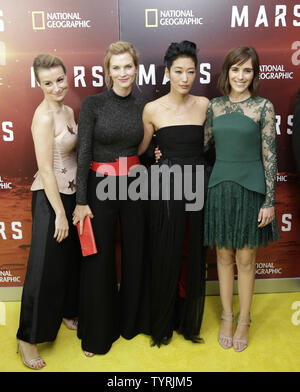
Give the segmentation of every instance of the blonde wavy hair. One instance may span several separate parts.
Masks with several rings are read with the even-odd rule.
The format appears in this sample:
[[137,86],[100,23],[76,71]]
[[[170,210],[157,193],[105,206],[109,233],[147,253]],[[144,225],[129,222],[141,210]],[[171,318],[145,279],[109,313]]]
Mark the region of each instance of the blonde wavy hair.
[[[112,83],[111,79],[109,75],[110,63],[111,58],[113,55],[117,55],[125,53],[129,53],[132,57],[134,64],[138,71],[139,67],[139,54],[135,47],[130,43],[125,41],[118,41],[113,43],[108,47],[104,59],[105,83],[108,89],[112,88]],[[137,81],[138,76],[138,72],[137,72],[136,81]]]

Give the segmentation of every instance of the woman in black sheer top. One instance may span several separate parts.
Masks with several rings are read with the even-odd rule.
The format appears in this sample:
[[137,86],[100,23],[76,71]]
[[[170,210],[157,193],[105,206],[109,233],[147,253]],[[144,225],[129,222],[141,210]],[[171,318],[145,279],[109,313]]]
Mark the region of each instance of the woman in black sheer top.
[[[126,339],[130,339],[140,332],[147,333],[149,321],[146,300],[146,284],[144,280],[144,222],[143,205],[141,200],[134,201],[119,197],[122,185],[126,179],[128,187],[133,179],[128,177],[130,167],[139,163],[137,155],[139,144],[143,138],[142,112],[145,103],[142,97],[133,95],[132,90],[138,68],[138,56],[134,47],[129,43],[120,41],[109,45],[104,61],[108,91],[84,99],[80,113],[78,126],[79,144],[77,183],[77,204],[74,214],[73,224],[80,222],[80,231],[86,215],[92,217],[92,221],[98,253],[85,258],[82,266],[81,293],[78,335],[82,340],[82,347],[87,357],[108,352],[113,342],[121,335]],[[116,233],[118,218],[120,222],[122,258],[122,272],[120,288],[118,291],[115,255],[116,247]],[[115,195],[107,195],[105,186],[110,180],[113,185]],[[125,170],[119,163],[125,161],[120,158],[126,158]],[[108,164],[112,172],[107,171]]]

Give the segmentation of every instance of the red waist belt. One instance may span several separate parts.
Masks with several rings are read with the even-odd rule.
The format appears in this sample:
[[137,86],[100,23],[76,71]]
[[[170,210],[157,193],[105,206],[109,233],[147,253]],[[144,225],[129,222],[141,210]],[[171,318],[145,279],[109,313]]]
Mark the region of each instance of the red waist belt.
[[129,174],[130,169],[139,165],[140,161],[138,156],[131,156],[129,157],[121,157],[116,159],[116,162],[101,163],[99,162],[92,161],[91,169],[94,171],[102,174],[114,176],[127,175]]

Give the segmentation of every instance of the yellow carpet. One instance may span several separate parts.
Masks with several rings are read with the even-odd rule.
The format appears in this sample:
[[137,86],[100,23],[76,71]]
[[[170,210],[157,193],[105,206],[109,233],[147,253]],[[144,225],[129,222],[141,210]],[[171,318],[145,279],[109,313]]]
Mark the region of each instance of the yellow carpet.
[[[65,372],[76,371],[127,372],[131,371],[142,372],[191,372],[214,371],[226,372],[233,371],[264,371],[273,372],[300,371],[300,324],[300,315],[294,313],[298,311],[292,308],[293,303],[300,301],[300,292],[296,293],[264,294],[255,294],[252,311],[252,322],[250,330],[250,340],[248,349],[241,353],[237,353],[232,349],[226,351],[220,347],[217,341],[220,314],[221,310],[219,297],[207,296],[201,336],[205,339],[205,344],[193,344],[183,339],[180,335],[174,334],[172,341],[169,345],[161,348],[151,347],[149,337],[141,335],[130,341],[121,338],[114,343],[109,353],[104,356],[96,356],[92,358],[86,358],[81,350],[80,342],[73,331],[69,331],[63,324],[55,343],[47,343],[39,346],[40,352],[48,365],[41,371]],[[16,344],[15,335],[18,325],[20,303],[14,303],[6,302],[6,326],[0,325],[0,371],[15,371],[19,372],[32,371],[22,364],[20,354],[16,355]],[[235,297],[235,310],[239,306]]]

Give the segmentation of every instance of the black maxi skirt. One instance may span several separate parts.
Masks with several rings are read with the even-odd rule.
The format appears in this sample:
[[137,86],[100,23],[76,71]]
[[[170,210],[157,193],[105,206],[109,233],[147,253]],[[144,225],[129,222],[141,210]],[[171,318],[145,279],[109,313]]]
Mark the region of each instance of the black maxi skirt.
[[[204,245],[204,213],[203,209],[195,211],[186,211],[186,199],[176,200],[170,195],[170,200],[162,200],[162,194],[159,201],[150,201],[150,254],[152,271],[151,272],[151,329],[152,345],[168,344],[172,336],[174,330],[183,335],[185,339],[195,342],[203,342],[199,335],[203,317],[205,297],[206,264],[205,260],[206,252]],[[187,250],[186,263],[183,263],[184,248],[185,242]],[[172,166],[173,162],[167,159],[161,163]],[[205,170],[205,184],[208,180],[208,174]],[[171,195],[173,183],[171,178]],[[197,172],[194,167],[193,175]],[[186,290],[181,290],[184,285]]]
[[[134,201],[128,200],[119,200],[119,177],[115,177],[116,181],[116,200],[99,200],[96,195],[97,187],[102,181],[106,180],[107,176],[97,177],[96,172],[90,170],[88,185],[88,203],[94,216],[92,222],[98,253],[85,257],[82,266],[78,336],[82,341],[83,350],[96,354],[104,354],[109,351],[114,341],[121,336],[129,340],[140,333],[149,334],[150,322],[149,274],[145,256],[146,250],[144,245],[145,227],[145,202],[141,200]],[[118,288],[116,260],[116,239],[118,219],[120,223],[121,245],[121,277],[120,288]],[[128,187],[134,179],[127,177]]]
[[43,190],[33,191],[32,200],[32,238],[26,276],[23,289],[19,329],[17,333],[17,338],[32,344],[36,344],[55,340],[63,318],[71,319],[78,316],[79,298],[80,264],[82,256],[76,228],[72,225],[72,215],[76,202],[75,195],[60,194],[69,224],[69,236],[59,244],[53,237],[55,230],[55,214]]

